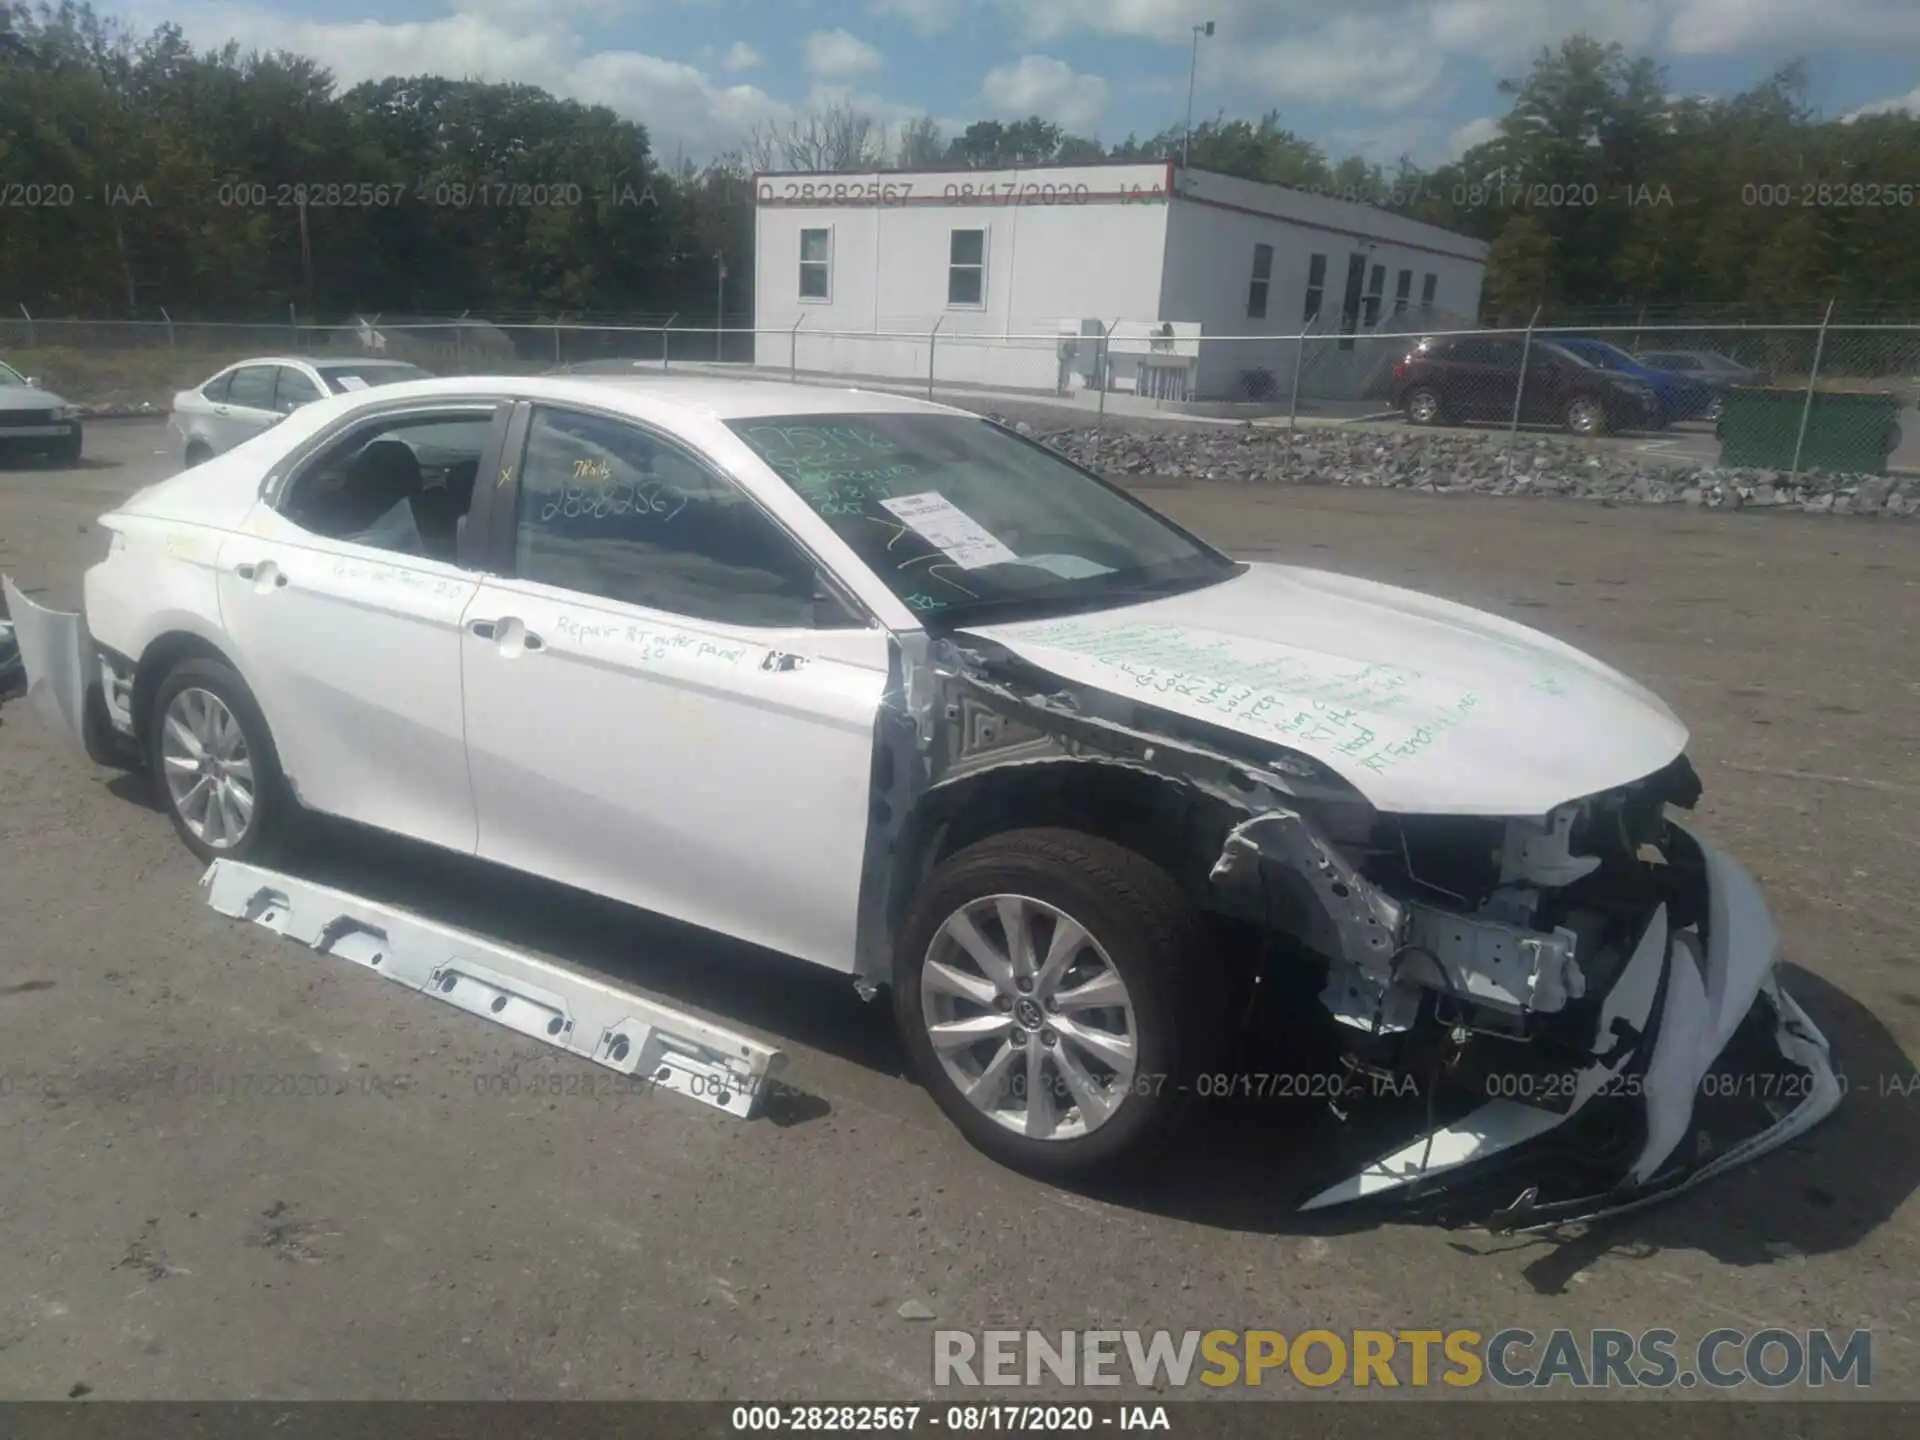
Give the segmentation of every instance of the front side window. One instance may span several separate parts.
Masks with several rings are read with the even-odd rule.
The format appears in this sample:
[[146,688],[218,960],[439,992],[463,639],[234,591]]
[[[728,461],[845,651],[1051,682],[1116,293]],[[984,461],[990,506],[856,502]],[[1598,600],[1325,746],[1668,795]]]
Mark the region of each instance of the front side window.
[[831,296],[832,231],[828,228],[811,228],[800,231],[799,297],[803,299],[829,301]]
[[274,403],[274,408],[283,413],[290,413],[295,409],[323,398],[321,392],[309,377],[301,371],[292,367],[282,366],[278,372]]
[[401,554],[455,563],[460,523],[469,510],[480,465],[490,440],[495,418],[490,410],[466,410],[404,417],[354,427],[305,466],[293,480],[280,507],[283,517],[314,534]]
[[1253,267],[1247,307],[1248,318],[1266,318],[1274,252],[1272,245],[1256,243],[1253,254]]
[[276,381],[277,367],[266,365],[248,365],[233,372],[225,401],[228,405],[263,410],[271,410]]
[[950,252],[948,306],[979,307],[985,304],[984,270],[985,266],[985,229],[957,229],[950,232]]
[[677,445],[623,420],[543,407],[532,419],[520,472],[515,574],[527,580],[701,621],[765,628],[802,628],[816,625],[817,566],[742,492]]
[[978,417],[923,414],[854,413],[742,419],[727,423],[773,472],[819,514],[888,588],[929,625],[980,623],[1091,611],[1218,583],[1240,568],[1137,501],[1047,449]]

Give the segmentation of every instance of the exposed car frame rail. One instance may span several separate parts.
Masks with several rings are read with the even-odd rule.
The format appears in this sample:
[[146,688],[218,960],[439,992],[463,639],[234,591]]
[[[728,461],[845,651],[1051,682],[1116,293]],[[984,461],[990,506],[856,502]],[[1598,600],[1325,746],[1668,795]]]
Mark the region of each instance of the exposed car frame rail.
[[219,914],[256,923],[323,954],[345,959],[390,981],[652,1086],[687,1096],[742,1119],[753,1119],[786,1060],[783,1052],[754,1039],[481,937],[378,902],[279,872],[223,859],[214,861],[200,882],[210,906]]

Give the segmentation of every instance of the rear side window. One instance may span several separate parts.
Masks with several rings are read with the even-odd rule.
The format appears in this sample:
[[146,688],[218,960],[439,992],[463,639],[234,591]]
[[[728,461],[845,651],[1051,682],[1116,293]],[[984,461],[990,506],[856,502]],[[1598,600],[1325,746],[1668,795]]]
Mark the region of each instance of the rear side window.
[[225,403],[234,372],[225,372],[206,383],[201,390],[202,397],[213,403]]

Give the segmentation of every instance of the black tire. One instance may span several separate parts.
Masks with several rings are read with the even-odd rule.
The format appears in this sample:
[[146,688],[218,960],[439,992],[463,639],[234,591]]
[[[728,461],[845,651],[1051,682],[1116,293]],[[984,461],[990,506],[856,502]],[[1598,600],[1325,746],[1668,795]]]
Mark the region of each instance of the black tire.
[[[1609,434],[1612,429],[1604,402],[1596,396],[1581,395],[1573,397],[1568,403],[1563,422],[1568,432],[1583,438],[1595,438]],[[1580,418],[1583,412],[1592,417],[1592,423],[1584,427]]]
[[202,441],[194,441],[187,446],[183,458],[185,468],[194,468],[212,458],[212,449]]
[[[298,806],[284,780],[271,734],[260,708],[241,677],[225,662],[210,658],[191,658],[176,665],[160,683],[147,716],[146,759],[159,804],[188,848],[202,861],[224,858],[242,861],[261,859],[284,851],[298,821]],[[239,842],[223,846],[213,846],[194,833],[179,811],[169,789],[163,743],[166,716],[173,701],[182,691],[198,688],[218,698],[239,723],[254,775],[254,809]]]
[[[1138,854],[1091,835],[1061,828],[1009,831],[971,845],[940,863],[916,899],[897,940],[893,990],[896,1022],[918,1079],[970,1143],[996,1161],[1023,1173],[1054,1181],[1074,1182],[1136,1168],[1160,1151],[1195,1105],[1193,1078],[1221,1051],[1225,984],[1207,926],[1169,874]],[[949,918],[973,900],[1008,893],[1039,901],[1071,916],[1101,947],[1124,983],[1133,1007],[1137,1046],[1133,1083],[1106,1121],[1073,1139],[1031,1139],[1002,1125],[967,1099],[936,1057],[922,1010],[922,975],[931,945]]]
[[1443,399],[1437,391],[1425,386],[1417,387],[1408,393],[1403,409],[1408,424],[1422,426],[1435,426],[1447,423],[1448,413]]
[[70,436],[64,437],[54,444],[49,453],[52,460],[56,465],[69,466],[79,464],[83,451],[83,433],[77,429]]

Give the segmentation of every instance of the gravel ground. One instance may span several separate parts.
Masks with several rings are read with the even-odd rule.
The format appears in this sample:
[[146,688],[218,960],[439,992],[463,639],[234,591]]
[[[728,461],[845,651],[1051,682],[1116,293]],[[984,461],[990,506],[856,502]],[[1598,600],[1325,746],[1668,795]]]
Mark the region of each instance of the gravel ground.
[[1313,425],[1294,432],[1265,426],[1204,427],[1110,419],[1104,427],[1062,426],[1057,412],[1007,408],[995,416],[1090,467],[1115,476],[1167,476],[1228,482],[1423,490],[1501,496],[1555,496],[1617,504],[1681,505],[1717,509],[1758,509],[1900,518],[1920,516],[1920,477],[1803,474],[1792,484],[1784,472],[1716,468],[1660,460],[1647,454],[1528,432],[1509,448],[1504,432]]
[[[770,1036],[787,1050],[800,1097],[770,1120],[742,1123],[673,1097],[533,1093],[536,1082],[597,1071],[208,911],[194,889],[200,871],[135,784],[69,754],[16,705],[0,710],[0,1223],[0,1398],[778,1398],[928,1397],[933,1325],[1074,1327],[1670,1327],[1691,1341],[1718,1327],[1872,1327],[1876,1397],[1919,1398],[1920,1089],[1911,1084],[1920,1043],[1920,752],[1913,636],[1920,609],[1920,529],[1902,525],[1448,495],[1141,477],[1142,498],[1240,554],[1354,571],[1484,605],[1592,650],[1663,692],[1694,726],[1706,825],[1759,873],[1786,939],[1792,987],[1832,1040],[1851,1094],[1832,1120],[1783,1151],[1661,1208],[1550,1238],[1498,1238],[1397,1224],[1306,1223],[1288,1209],[1299,1101],[1222,1108],[1163,1177],[1123,1195],[1075,1195],[1010,1176],[971,1153],[901,1071],[885,1018],[835,980],[628,913],[394,842],[344,835],[313,860],[320,876],[461,920]],[[157,425],[98,425],[80,470],[0,470],[0,568],[61,604],[105,546],[92,517],[163,473]],[[323,1094],[269,1092],[282,1075],[324,1076]]]

